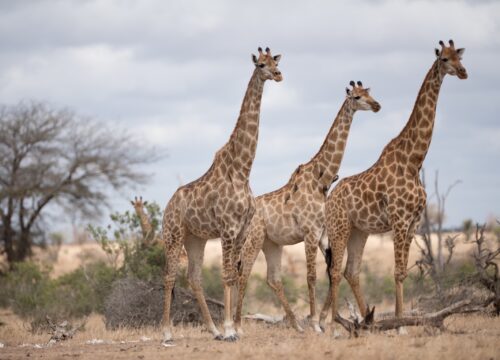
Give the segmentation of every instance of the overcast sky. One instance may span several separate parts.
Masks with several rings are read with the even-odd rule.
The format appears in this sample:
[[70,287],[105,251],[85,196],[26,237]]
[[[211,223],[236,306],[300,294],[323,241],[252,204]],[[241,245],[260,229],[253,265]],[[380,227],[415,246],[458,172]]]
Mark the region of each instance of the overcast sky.
[[6,1],[0,1],[0,103],[11,104],[26,98],[47,101],[55,107],[70,107],[79,114],[137,133],[146,143],[167,149],[169,156],[145,170],[152,174],[150,184],[114,200],[115,207],[122,210],[128,206],[126,200],[137,193],[164,206],[181,182],[188,182],[202,175],[211,164],[215,151],[225,143],[235,124],[246,87],[253,70],[250,53],[256,53],[257,46],[269,46],[275,54],[282,54],[280,68],[285,78],[282,83],[266,82],[261,111],[259,143],[251,176],[251,185],[255,195],[274,190],[285,183],[296,166],[309,160],[319,148],[345,96],[345,88],[351,79],[363,81],[383,107],[379,113],[361,112],[356,114],[339,174],[341,178],[365,170],[375,162],[383,148],[405,125],[424,77],[435,59],[434,50],[440,40],[454,39],[457,46],[467,48],[462,61],[469,74],[467,81],[447,76],[441,89],[432,144],[424,164],[429,180],[438,169],[443,188],[459,179],[463,182],[452,191],[447,203],[447,225],[459,225],[465,217],[481,222],[495,214],[500,216],[500,71],[500,2],[496,1],[212,1],[69,1]]

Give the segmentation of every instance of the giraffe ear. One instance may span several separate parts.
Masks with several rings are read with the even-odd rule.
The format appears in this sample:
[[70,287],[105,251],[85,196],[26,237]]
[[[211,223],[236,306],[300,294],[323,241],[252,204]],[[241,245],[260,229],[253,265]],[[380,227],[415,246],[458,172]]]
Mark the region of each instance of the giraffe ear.
[[440,58],[438,57],[440,57],[440,53],[439,49],[435,48],[435,53],[436,57]]
[[148,203],[148,201],[144,201],[143,204],[145,207]]
[[252,54],[252,60],[255,65],[257,65],[258,60],[256,56],[257,55]]
[[349,88],[346,87],[345,90],[346,90],[346,94],[349,95],[350,95],[351,91],[350,92]]
[[135,206],[135,205],[134,201],[130,201],[131,205],[134,206]]
[[278,64],[281,58],[281,54],[277,55],[276,54],[273,58],[276,63],[276,65]]
[[372,89],[368,88],[363,89],[368,93],[371,91],[371,90]]
[[465,51],[465,48],[460,48],[456,50],[457,54],[460,58],[462,57]]

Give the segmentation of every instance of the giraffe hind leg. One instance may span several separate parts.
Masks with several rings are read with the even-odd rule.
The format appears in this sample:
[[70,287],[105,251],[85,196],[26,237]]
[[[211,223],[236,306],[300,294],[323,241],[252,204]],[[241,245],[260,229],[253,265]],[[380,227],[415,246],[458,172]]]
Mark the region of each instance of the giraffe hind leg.
[[170,315],[172,297],[177,273],[179,255],[181,251],[184,239],[185,233],[184,227],[180,225],[178,227],[168,223],[164,225],[165,256],[166,258],[166,268],[164,280],[165,294],[162,323],[163,333],[163,339],[162,343],[165,345],[169,345],[173,343],[172,326]]
[[202,315],[207,330],[211,332],[215,339],[223,339],[221,334],[215,325],[209,311],[204,294],[202,283],[202,270],[205,246],[207,240],[196,237],[196,236],[191,235],[186,238],[185,247],[188,258],[188,278],[189,284],[198,302]]
[[251,271],[259,252],[262,248],[263,243],[266,235],[264,225],[260,218],[256,215],[252,221],[248,231],[248,235],[246,239],[240,255],[240,263],[238,283],[238,296],[235,315],[235,325],[237,333],[241,335],[242,334],[241,321],[243,301],[248,281]]
[[360,312],[363,318],[366,316],[366,305],[360,286],[359,279],[362,257],[368,234],[357,229],[353,229],[347,244],[347,250],[348,256],[344,276],[348,282],[356,299]]
[[281,276],[281,269],[282,247],[275,244],[270,241],[264,241],[263,250],[267,264],[267,280],[268,284],[277,296],[283,307],[289,320],[294,328],[300,332],[304,331],[298,323],[296,317],[291,308],[285,294]]

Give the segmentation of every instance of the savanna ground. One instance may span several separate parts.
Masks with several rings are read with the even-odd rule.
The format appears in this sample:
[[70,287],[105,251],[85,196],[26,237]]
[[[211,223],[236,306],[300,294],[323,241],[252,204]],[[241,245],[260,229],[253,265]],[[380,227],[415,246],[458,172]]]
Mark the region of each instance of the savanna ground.
[[[76,333],[75,338],[47,347],[46,344],[50,336],[46,334],[30,334],[27,323],[8,310],[1,310],[0,343],[4,344],[0,351],[0,359],[43,358],[122,359],[190,358],[195,359],[215,358],[220,359],[239,357],[261,359],[267,357],[309,359],[330,357],[341,358],[360,357],[366,359],[416,359],[435,358],[472,359],[500,359],[500,318],[483,315],[454,315],[446,319],[447,331],[440,334],[423,327],[408,328],[409,335],[397,336],[393,331],[377,334],[365,334],[359,338],[350,338],[342,329],[342,338],[333,339],[330,328],[325,334],[317,334],[310,330],[300,333],[286,327],[248,321],[244,325],[245,335],[237,343],[226,343],[212,340],[211,335],[201,327],[177,326],[174,333],[176,341],[173,347],[160,346],[161,331],[152,327],[148,327],[136,330],[122,329],[112,331],[106,329],[101,315],[93,314],[87,318],[84,329]],[[373,273],[393,274],[392,243],[389,236],[369,238],[365,254],[365,263]],[[86,244],[82,245],[63,245],[53,269],[54,277],[79,267],[86,258],[104,256],[97,245]],[[283,273],[305,285],[305,269],[303,244],[288,247],[283,258]],[[266,303],[251,304],[247,301],[246,312],[259,312],[271,315],[282,314],[282,310],[274,305]],[[207,266],[220,263],[220,245],[215,240],[207,245],[205,262]],[[308,311],[306,290],[302,285],[298,299],[292,306],[300,316],[306,316]],[[253,271],[265,277],[265,263],[261,253]],[[386,299],[376,304],[378,312],[394,310],[390,300]],[[323,259],[318,255],[318,282],[325,279]],[[456,250],[458,258],[468,256],[466,246],[459,245]],[[414,263],[419,253],[415,246],[411,252],[410,265]],[[408,298],[406,309],[413,308],[415,299]]]

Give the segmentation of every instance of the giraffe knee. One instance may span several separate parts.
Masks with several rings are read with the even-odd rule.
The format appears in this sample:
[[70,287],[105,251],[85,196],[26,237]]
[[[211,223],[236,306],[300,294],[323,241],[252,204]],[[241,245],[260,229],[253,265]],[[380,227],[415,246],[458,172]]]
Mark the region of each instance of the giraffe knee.
[[227,273],[223,274],[223,281],[225,285],[230,286],[236,285],[238,281],[238,271],[236,270],[234,270]]
[[341,276],[342,277],[340,273],[333,273],[330,275],[331,281],[332,283],[339,284],[341,280]]
[[359,283],[359,274],[356,274],[352,272],[347,269],[346,269],[344,273],[344,277],[350,284],[354,284]]
[[313,283],[316,282],[317,276],[316,278],[316,273],[309,273],[311,274],[307,274],[307,281],[308,283],[313,282]]
[[407,271],[406,270],[404,271],[395,271],[395,281],[398,282],[402,282],[406,279],[407,275]]

